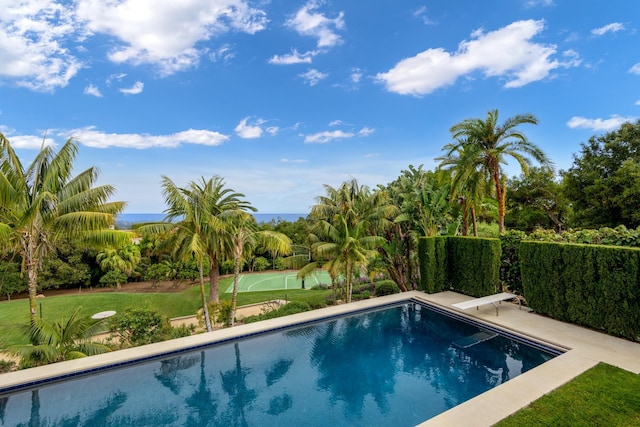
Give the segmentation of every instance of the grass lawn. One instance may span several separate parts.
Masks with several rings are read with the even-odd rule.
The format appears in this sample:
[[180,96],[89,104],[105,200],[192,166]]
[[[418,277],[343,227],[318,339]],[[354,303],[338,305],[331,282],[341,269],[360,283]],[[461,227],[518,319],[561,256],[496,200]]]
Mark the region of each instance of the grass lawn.
[[[38,311],[42,306],[42,317],[50,321],[67,318],[77,307],[81,307],[82,313],[88,316],[101,311],[112,310],[120,312],[131,306],[138,306],[146,304],[157,309],[164,315],[170,318],[193,315],[201,308],[201,301],[199,286],[193,286],[179,293],[128,293],[124,292],[88,293],[48,297],[43,299],[38,299]],[[4,302],[0,302],[0,349],[16,344],[28,343],[27,337],[24,333],[24,329],[29,320],[29,304],[27,298]],[[308,290],[283,290],[281,291],[247,292],[238,294],[237,305],[240,306],[275,299],[285,299],[293,301],[321,301],[332,291]],[[233,278],[225,278],[220,280],[220,289],[226,289]],[[221,300],[231,300],[231,294],[221,294]]]
[[549,426],[559,427],[564,426],[570,427],[615,426],[640,426],[640,375],[606,364],[600,363],[571,381],[532,403],[532,404],[497,424],[498,427]]

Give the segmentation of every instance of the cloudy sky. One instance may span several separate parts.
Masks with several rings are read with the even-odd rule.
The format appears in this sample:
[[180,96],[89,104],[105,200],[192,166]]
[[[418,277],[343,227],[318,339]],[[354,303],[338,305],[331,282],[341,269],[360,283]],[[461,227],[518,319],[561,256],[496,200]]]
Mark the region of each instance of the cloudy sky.
[[117,186],[116,200],[127,201],[127,213],[162,213],[165,208],[160,183],[163,174],[179,185],[216,175],[223,177],[230,188],[243,194],[262,213],[305,213],[325,191],[324,185],[338,186],[351,177],[372,188],[389,183],[410,165],[433,169],[444,145],[450,142],[449,127],[466,118],[485,117],[488,110],[499,109],[501,118],[528,112],[540,119],[537,126],[522,127],[532,141],[544,149],[560,170],[570,167],[581,143],[640,117],[640,2],[624,0],[457,0],[300,1],[296,0],[2,0],[0,9],[0,128],[27,166],[43,143],[59,146],[72,136],[80,143],[76,172],[96,165],[100,170],[100,182]]

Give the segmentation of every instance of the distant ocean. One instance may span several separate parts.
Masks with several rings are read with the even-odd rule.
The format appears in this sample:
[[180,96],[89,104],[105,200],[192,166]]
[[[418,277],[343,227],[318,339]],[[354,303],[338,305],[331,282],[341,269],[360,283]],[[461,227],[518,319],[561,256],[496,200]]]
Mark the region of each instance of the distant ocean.
[[[157,213],[122,213],[116,217],[116,227],[123,229],[128,228],[133,224],[149,222],[160,222],[165,218],[165,214]],[[272,221],[276,223],[283,221],[292,222],[296,221],[301,217],[306,218],[308,214],[288,213],[254,213],[253,215],[258,223],[268,223]]]

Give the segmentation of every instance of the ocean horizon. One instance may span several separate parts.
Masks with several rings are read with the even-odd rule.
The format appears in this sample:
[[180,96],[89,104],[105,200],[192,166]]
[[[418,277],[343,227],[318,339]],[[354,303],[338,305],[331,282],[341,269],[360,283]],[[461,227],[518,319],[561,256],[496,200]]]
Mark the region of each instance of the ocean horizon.
[[[122,213],[116,216],[116,226],[120,228],[127,228],[134,224],[152,222],[160,222],[165,218],[165,214],[161,213]],[[308,214],[298,213],[252,213],[258,223],[269,223],[273,221],[276,223],[285,221],[290,222],[296,222],[300,217],[305,218],[309,215]]]

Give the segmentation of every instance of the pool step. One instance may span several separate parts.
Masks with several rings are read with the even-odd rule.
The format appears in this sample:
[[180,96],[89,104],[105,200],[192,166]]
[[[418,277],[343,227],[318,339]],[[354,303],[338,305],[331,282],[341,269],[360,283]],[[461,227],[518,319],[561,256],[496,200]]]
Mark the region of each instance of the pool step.
[[493,332],[485,331],[481,331],[472,335],[465,337],[451,343],[455,346],[459,348],[464,349],[468,348],[480,343],[491,339],[499,335]]

